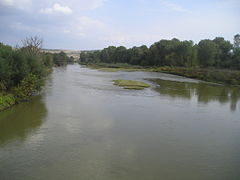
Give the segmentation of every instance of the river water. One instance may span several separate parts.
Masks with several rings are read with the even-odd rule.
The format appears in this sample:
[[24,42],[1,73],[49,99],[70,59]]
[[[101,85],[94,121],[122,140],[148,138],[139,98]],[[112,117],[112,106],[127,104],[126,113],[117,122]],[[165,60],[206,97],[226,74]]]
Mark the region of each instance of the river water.
[[[101,72],[82,67],[76,64],[61,68],[55,68],[47,81],[44,90],[40,96],[33,97],[31,101],[19,105],[0,113],[0,180],[77,180],[81,179],[86,180],[161,180],[236,180],[240,178],[240,89],[202,83],[194,80],[167,74],[146,72]],[[150,88],[141,91],[133,90],[126,90],[112,84],[114,79],[128,79],[145,81],[151,84]],[[158,85],[145,80],[149,78],[160,78]]]

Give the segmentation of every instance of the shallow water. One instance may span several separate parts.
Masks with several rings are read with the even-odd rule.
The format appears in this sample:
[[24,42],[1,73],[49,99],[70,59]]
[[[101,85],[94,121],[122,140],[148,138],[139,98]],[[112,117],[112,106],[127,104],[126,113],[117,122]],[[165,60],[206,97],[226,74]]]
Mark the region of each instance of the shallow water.
[[[227,179],[236,180],[240,178],[240,93],[239,89],[222,86],[211,85],[194,80],[166,74],[147,72],[101,72],[76,65],[69,65],[64,68],[55,68],[48,80],[41,96],[34,97],[30,102],[20,104],[10,109],[0,113],[0,180],[44,180],[48,179],[55,180],[75,179],[108,180],[120,179],[157,180],[162,179],[166,180],[179,179],[190,180],[207,179],[216,180]],[[150,83],[152,87],[141,91],[126,90],[112,84],[113,79],[123,79],[140,80]],[[149,78],[161,78],[157,84],[148,81]]]

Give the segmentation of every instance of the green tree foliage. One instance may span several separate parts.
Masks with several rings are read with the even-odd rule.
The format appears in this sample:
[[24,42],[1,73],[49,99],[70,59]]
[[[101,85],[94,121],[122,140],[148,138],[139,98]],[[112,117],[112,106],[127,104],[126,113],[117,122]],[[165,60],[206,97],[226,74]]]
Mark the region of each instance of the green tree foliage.
[[233,48],[233,46],[230,42],[230,41],[223,40],[225,39],[221,37],[216,37],[213,41],[217,46],[217,51],[215,65],[217,67],[225,68],[229,68],[231,65],[231,55],[232,57],[231,53],[230,53]]
[[234,37],[234,48],[240,48],[240,34],[236,34]]
[[0,111],[1,111],[10,107],[15,104],[15,98],[11,95],[2,95],[4,96],[0,96]]
[[133,65],[150,66],[166,66],[189,67],[195,67],[199,66],[204,67],[229,68],[234,69],[240,69],[239,61],[239,53],[240,35],[236,35],[234,38],[234,46],[228,41],[221,37],[217,37],[213,40],[201,40],[198,44],[194,44],[193,41],[181,41],[175,38],[171,40],[167,40],[163,39],[155,43],[148,48],[147,46],[134,47],[128,49],[122,46],[118,47],[110,46],[99,51],[94,51],[82,52],[80,55],[80,61],[83,63],[125,63]]
[[12,93],[17,100],[21,100],[21,98],[26,99],[26,97],[30,96],[40,89],[43,83],[43,80],[49,70],[53,64],[53,58],[51,54],[46,54],[42,53],[40,48],[42,45],[42,41],[36,37],[32,38],[28,38],[23,41],[23,47],[14,49],[9,46],[0,43],[0,94],[7,94]]
[[35,93],[41,89],[42,83],[41,78],[40,80],[37,76],[30,73],[22,80],[20,82],[13,90],[13,91],[15,95],[16,100],[19,101],[26,100]]
[[208,40],[201,40],[198,44],[198,56],[199,64],[204,67],[206,67],[213,66],[216,62],[216,58],[218,51],[217,53],[218,48],[217,50],[217,46],[213,41],[206,39]]
[[46,67],[43,61],[44,57],[45,56],[41,53],[33,54],[30,55],[26,50],[28,48],[24,47],[19,49],[12,49],[11,47],[0,44],[0,81],[4,86],[8,90],[12,89],[11,88],[16,86],[30,73],[36,76],[40,79],[46,74]]
[[62,51],[59,53],[54,53],[52,56],[53,60],[53,64],[57,66],[64,66],[68,64],[68,63],[72,63],[74,62],[74,58],[71,56],[72,57],[68,57],[66,53]]
[[62,51],[59,53],[55,53],[53,56],[53,61],[55,65],[60,66],[66,65],[68,61],[68,56]]
[[240,69],[240,48],[235,48],[233,52],[234,52],[232,60],[232,67],[235,69]]
[[44,55],[43,62],[45,66],[50,68],[51,67],[53,66],[53,58],[52,54],[48,53],[47,53]]
[[27,38],[22,41],[23,47],[15,49],[9,46],[0,43],[0,110],[2,110],[9,107],[16,102],[29,99],[28,98],[40,90],[43,83],[44,78],[50,70],[54,64],[58,66],[65,65],[70,62],[73,62],[73,57],[69,57],[63,52],[56,54],[44,53],[41,51],[42,43],[43,42],[39,37],[33,37]]
[[128,49],[122,46],[118,47],[111,46],[102,50],[103,51],[81,52],[80,59],[82,63],[94,63],[98,62],[109,63],[126,63],[134,65],[149,66],[162,66],[166,65],[171,66],[195,66],[197,63],[196,54],[196,50],[197,50],[192,41],[179,41],[180,40],[176,39],[171,40],[162,40],[153,44],[150,48],[144,45],[139,47],[135,47]]

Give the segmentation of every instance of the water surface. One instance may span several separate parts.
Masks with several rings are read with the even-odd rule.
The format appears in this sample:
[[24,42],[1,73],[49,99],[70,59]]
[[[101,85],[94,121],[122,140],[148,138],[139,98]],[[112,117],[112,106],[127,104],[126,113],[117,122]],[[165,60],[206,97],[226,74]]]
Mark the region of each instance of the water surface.
[[[157,180],[161,179],[168,180],[182,179],[187,180],[197,180],[208,179],[212,180],[239,179],[240,175],[240,94],[239,89],[222,86],[211,85],[194,80],[167,74],[146,72],[101,72],[76,65],[69,65],[64,68],[55,68],[48,80],[41,96],[34,97],[30,102],[20,104],[12,108],[0,113],[0,180],[44,180],[48,179],[55,180],[75,179],[108,180],[120,179],[125,180]],[[151,88],[140,91],[126,90],[112,84],[113,79],[143,80],[151,84]],[[150,78],[160,78],[158,84],[145,80]]]

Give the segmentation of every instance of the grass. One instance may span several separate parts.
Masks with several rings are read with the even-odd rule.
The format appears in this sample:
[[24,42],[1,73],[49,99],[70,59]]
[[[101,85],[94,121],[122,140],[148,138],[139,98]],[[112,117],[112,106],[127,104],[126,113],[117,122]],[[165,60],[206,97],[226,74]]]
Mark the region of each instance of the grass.
[[97,70],[105,72],[113,72],[124,71],[131,72],[143,70],[142,71],[145,69],[130,68],[98,68]]
[[87,67],[94,69],[96,69],[100,71],[108,72],[129,71],[127,72],[139,71],[154,72],[158,72],[172,74],[190,78],[197,79],[210,82],[228,85],[240,86],[240,71],[235,70],[221,69],[209,68],[187,67],[171,67],[167,66],[155,67],[150,67],[134,66],[127,64],[123,64],[119,63],[115,64],[99,63],[95,63],[97,64],[86,64]]
[[82,64],[85,65],[89,68],[94,69],[105,72],[111,72],[126,71],[130,72],[137,71],[143,71],[146,69],[140,66],[135,66],[127,64],[121,63],[112,64],[102,63],[91,64],[93,63],[90,64]]
[[138,81],[128,80],[114,80],[113,83],[114,81],[114,85],[120,86],[124,88],[125,89],[138,90],[142,90],[146,88],[150,87],[150,85],[146,83]]
[[0,111],[4,110],[12,106],[16,103],[14,96],[9,94],[8,95],[4,95],[0,94]]
[[210,82],[222,84],[238,86],[240,85],[240,71],[234,70],[221,69],[217,69],[197,68],[175,67],[155,67],[157,68],[152,68],[151,71],[156,72],[160,72],[172,74],[190,78],[197,79]]

